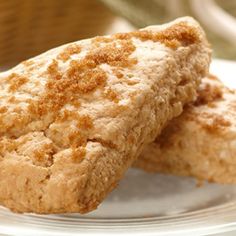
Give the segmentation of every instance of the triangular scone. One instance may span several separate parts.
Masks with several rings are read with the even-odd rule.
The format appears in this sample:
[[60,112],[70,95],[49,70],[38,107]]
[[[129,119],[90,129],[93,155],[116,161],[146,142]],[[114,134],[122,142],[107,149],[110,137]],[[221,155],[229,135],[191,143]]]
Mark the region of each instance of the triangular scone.
[[204,78],[200,86],[197,100],[194,104],[187,106],[183,113],[178,117],[171,121],[156,141],[146,147],[138,160],[135,164],[138,167],[151,172],[156,172],[195,177],[200,180],[206,180],[211,182],[224,183],[236,183],[236,171],[234,170],[236,151],[236,95],[235,91],[228,89],[218,80],[212,76],[207,77],[209,78]]
[[49,51],[37,57],[22,63],[16,67],[0,75],[0,96],[1,100],[0,127],[0,203],[14,211],[23,212],[52,213],[77,212],[85,213],[96,208],[109,192],[115,187],[126,171],[140,153],[144,145],[154,140],[168,120],[180,114],[184,103],[193,100],[196,95],[196,89],[200,78],[206,75],[210,60],[210,50],[203,31],[192,18],[183,18],[162,26],[153,26],[136,32],[117,34],[112,36],[98,37],[69,44]]

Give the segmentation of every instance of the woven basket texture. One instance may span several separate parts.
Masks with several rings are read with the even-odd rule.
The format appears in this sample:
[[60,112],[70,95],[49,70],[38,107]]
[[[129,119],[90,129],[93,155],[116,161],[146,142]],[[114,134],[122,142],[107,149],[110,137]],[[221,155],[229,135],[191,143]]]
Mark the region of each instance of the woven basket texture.
[[69,42],[85,38],[94,36],[99,34],[103,34],[112,22],[113,14],[102,4],[96,0],[0,0],[0,67],[8,67],[53,47]]

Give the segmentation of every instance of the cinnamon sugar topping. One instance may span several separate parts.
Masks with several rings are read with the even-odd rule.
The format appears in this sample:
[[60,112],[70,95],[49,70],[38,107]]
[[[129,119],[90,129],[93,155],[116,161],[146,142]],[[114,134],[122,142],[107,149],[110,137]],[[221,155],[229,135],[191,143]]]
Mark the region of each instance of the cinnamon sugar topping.
[[64,48],[64,51],[57,56],[57,59],[62,60],[64,62],[65,62],[69,59],[71,55],[75,54],[79,54],[81,51],[81,47],[79,45],[75,44],[73,44],[69,45],[65,50]]
[[115,42],[113,42],[108,44],[100,47],[91,52],[87,55],[87,59],[94,61],[97,65],[105,63],[111,66],[118,67],[129,67],[137,63],[136,59],[128,57],[132,54],[131,53],[135,51],[135,47],[130,39],[124,41],[120,41],[119,47]]
[[86,149],[83,147],[80,147],[72,149],[72,157],[73,161],[78,163],[82,161],[86,154]]
[[26,60],[22,62],[23,65],[27,67],[34,65],[34,61],[30,60]]
[[[31,100],[28,109],[35,115],[34,120],[38,116],[42,116],[46,114],[50,114],[54,117],[49,118],[55,121],[64,105],[80,106],[82,96],[93,92],[97,89],[101,89],[102,95],[118,104],[119,98],[115,90],[111,89],[105,89],[107,78],[107,73],[101,65],[106,64],[110,66],[113,74],[118,78],[124,80],[123,71],[124,68],[130,68],[137,63],[137,59],[130,56],[136,49],[133,43],[133,38],[138,38],[143,41],[148,40],[165,44],[167,46],[175,49],[179,46],[184,46],[200,40],[196,31],[184,23],[180,23],[159,32],[154,32],[147,30],[121,34],[117,34],[110,37],[97,37],[91,41],[91,47],[88,53],[82,58],[75,60],[71,59],[71,55],[81,53],[81,46],[74,44],[66,47],[51,63],[47,68],[46,74],[47,80],[44,93],[39,95],[39,100]],[[79,129],[90,129],[94,125],[90,117],[81,117],[76,117],[78,131],[71,131],[70,138],[72,143],[78,144],[80,138],[82,144],[85,137],[80,137]],[[22,78],[15,75],[13,77],[17,77],[17,83],[15,80],[14,85],[11,89],[16,89],[26,82],[27,78]],[[65,70],[58,65],[69,60],[68,66]],[[71,114],[65,114],[60,119],[71,119],[67,116],[74,116]],[[114,108],[114,114],[125,108],[125,107]],[[137,83],[127,78],[127,84],[131,85]],[[24,63],[26,65],[31,63]],[[29,121],[23,121],[26,123]]]
[[202,113],[201,116],[201,117],[205,117],[209,119],[210,117],[211,121],[209,124],[203,123],[202,124],[203,128],[207,131],[213,134],[219,134],[217,133],[221,131],[226,127],[227,127],[231,126],[231,122],[227,120],[221,115],[214,115],[206,113]]
[[27,82],[28,82],[28,78],[27,78],[24,76],[19,75],[15,73],[12,73],[12,74],[8,76],[7,80],[9,83],[10,84],[9,89],[10,92],[14,92],[18,90],[21,86]]
[[115,91],[110,88],[108,89],[104,92],[104,97],[116,103],[120,102],[119,101],[118,95]]
[[145,41],[150,40],[154,42],[159,42],[170,48],[175,49],[180,46],[187,46],[189,45],[200,41],[199,34],[195,28],[189,27],[185,22],[181,22],[172,26],[171,26],[164,30],[156,32],[154,32],[150,30],[142,30],[125,33],[118,33],[114,35],[111,37],[96,37],[93,41],[93,42],[98,44],[103,43],[112,42],[113,39],[124,40],[124,41],[131,40],[132,37],[137,38],[141,40],[141,41]]
[[[29,108],[40,115],[44,114],[48,111],[58,111],[66,104],[75,104],[78,100],[80,95],[89,93],[100,87],[102,88],[106,84],[107,76],[106,72],[99,66],[102,64],[107,64],[113,67],[113,71],[114,71],[121,76],[120,68],[129,67],[137,63],[136,59],[129,57],[135,48],[131,40],[123,40],[119,44],[105,40],[105,45],[97,47],[93,45],[94,49],[89,52],[83,59],[70,61],[69,68],[63,74],[59,69],[58,63],[55,59],[48,67],[47,72],[49,78],[46,87],[46,91],[37,103],[32,103]],[[64,59],[71,53],[76,51],[74,47],[65,49],[63,56]],[[97,41],[101,42],[103,40],[100,36]],[[115,37],[112,41],[116,41]],[[96,38],[92,41],[96,42]],[[60,59],[62,56],[60,53]]]
[[200,40],[197,32],[196,29],[189,27],[186,23],[182,22],[179,23],[174,25],[162,31],[157,32],[153,32],[148,30],[134,31],[135,32],[117,34],[114,36],[118,39],[128,39],[132,37],[134,37],[138,38],[143,41],[150,40],[157,42],[163,43],[164,45],[173,49],[175,49],[180,46],[186,46],[197,42]]
[[[167,46],[173,48],[183,45],[188,45],[199,40],[199,36],[195,30],[184,23],[180,23],[159,32],[153,32],[148,30],[119,34],[109,37],[98,37],[92,40],[92,46],[94,49],[89,52],[82,60],[71,60],[69,68],[63,75],[59,70],[58,63],[55,59],[48,68],[49,81],[46,86],[46,92],[39,102],[39,106],[36,110],[41,113],[49,109],[58,110],[66,104],[77,100],[79,94],[83,94],[91,92],[97,88],[105,85],[107,77],[106,72],[100,68],[100,64],[107,64],[111,66],[114,74],[121,78],[122,77],[121,68],[130,67],[137,63],[136,58],[130,58],[130,55],[135,51],[135,47],[132,42],[132,36],[141,39],[142,41],[147,40],[157,41],[163,43]],[[80,46],[73,44],[65,49],[57,58],[63,61],[68,60],[72,54],[79,53],[81,50]],[[114,96],[109,93],[114,100]]]

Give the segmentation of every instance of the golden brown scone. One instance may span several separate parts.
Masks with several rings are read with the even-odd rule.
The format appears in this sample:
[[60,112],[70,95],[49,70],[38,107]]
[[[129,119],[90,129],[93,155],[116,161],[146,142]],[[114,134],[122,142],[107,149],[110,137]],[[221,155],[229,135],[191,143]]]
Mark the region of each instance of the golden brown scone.
[[207,74],[210,58],[210,50],[203,31],[192,18],[181,18],[171,23],[160,26],[153,26],[140,31],[90,39],[69,44],[49,51],[44,54],[22,63],[11,70],[0,74],[0,136],[0,204],[18,212],[54,213],[77,212],[84,213],[93,210],[117,184],[127,169],[133,162],[139,154],[144,145],[153,141],[167,121],[181,113],[183,104],[194,99],[199,79]]
[[203,79],[198,92],[198,97],[195,103],[186,107],[183,113],[178,117],[171,121],[156,140],[145,148],[135,166],[150,172],[156,172],[195,177],[200,180],[206,180],[211,182],[224,183],[236,183],[235,159],[236,153],[236,92],[226,88],[214,75]]

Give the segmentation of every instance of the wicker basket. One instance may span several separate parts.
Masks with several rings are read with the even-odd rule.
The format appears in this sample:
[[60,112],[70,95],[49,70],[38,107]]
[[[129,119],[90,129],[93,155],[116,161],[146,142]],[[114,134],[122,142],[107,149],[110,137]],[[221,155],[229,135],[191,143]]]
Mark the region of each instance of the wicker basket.
[[38,54],[50,48],[72,41],[87,37],[90,37],[105,32],[107,28],[112,22],[113,14],[99,2],[95,0],[6,0],[8,1],[0,0],[0,66],[5,68],[13,65],[25,59]]

